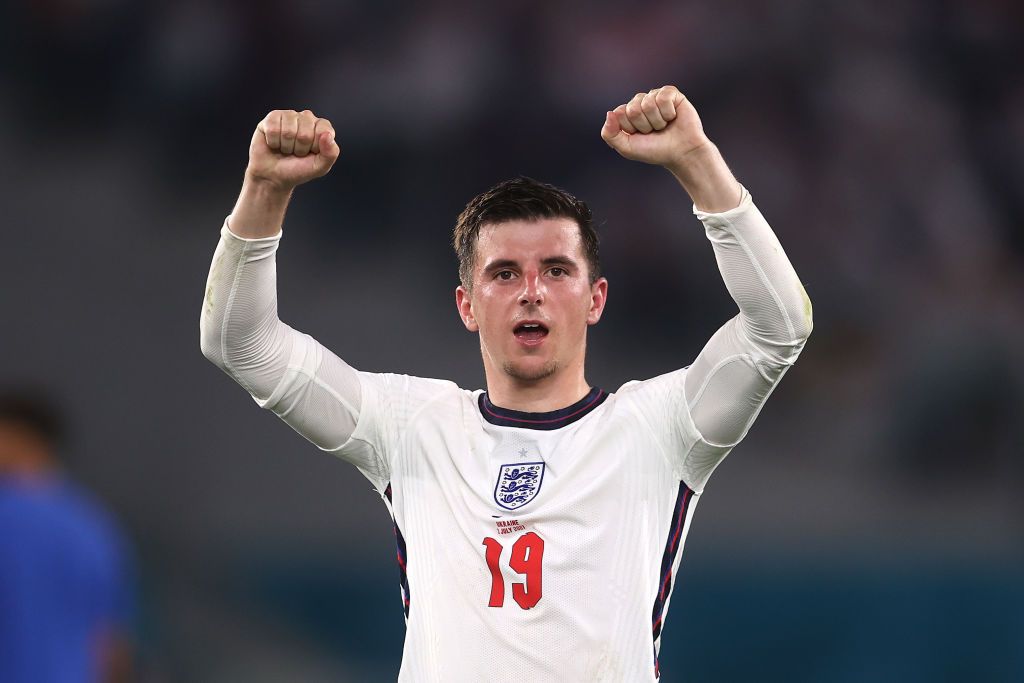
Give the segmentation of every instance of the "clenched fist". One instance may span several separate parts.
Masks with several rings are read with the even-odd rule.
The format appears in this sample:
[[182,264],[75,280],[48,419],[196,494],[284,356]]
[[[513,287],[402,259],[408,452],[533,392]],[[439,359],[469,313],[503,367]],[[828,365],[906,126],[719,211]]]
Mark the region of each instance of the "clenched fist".
[[267,115],[256,128],[250,144],[249,163],[246,173],[247,177],[257,181],[265,181],[280,189],[289,191],[296,186],[324,175],[329,171],[340,154],[340,150],[335,141],[335,132],[329,120],[318,117],[310,111],[274,110]]
[[670,169],[683,163],[688,154],[709,142],[696,111],[690,102],[675,86],[667,85],[647,92],[636,94],[628,103],[620,105],[608,113],[600,134],[606,143],[625,158],[663,166]]

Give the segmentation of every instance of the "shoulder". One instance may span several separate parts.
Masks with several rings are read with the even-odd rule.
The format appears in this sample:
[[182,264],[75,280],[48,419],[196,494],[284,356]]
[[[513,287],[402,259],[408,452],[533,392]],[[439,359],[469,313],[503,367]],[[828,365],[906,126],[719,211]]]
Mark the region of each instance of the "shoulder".
[[682,390],[689,367],[687,367],[671,371],[646,380],[632,380],[625,382],[614,394],[624,398],[641,397],[646,394],[670,393]]
[[620,403],[663,443],[669,461],[676,464],[700,438],[691,416],[685,393],[685,382],[689,368],[685,367],[646,380],[626,382],[617,393]]
[[463,390],[450,380],[428,378],[396,373],[381,373],[358,371],[357,374],[362,386],[387,397],[399,397],[407,399],[429,400],[433,399],[459,396],[470,393]]
[[396,421],[396,424],[408,423],[423,412],[463,410],[474,401],[474,393],[460,388],[456,383],[449,380],[427,378],[395,373],[376,373],[359,371],[358,375],[362,388],[362,413],[376,414],[385,420]]

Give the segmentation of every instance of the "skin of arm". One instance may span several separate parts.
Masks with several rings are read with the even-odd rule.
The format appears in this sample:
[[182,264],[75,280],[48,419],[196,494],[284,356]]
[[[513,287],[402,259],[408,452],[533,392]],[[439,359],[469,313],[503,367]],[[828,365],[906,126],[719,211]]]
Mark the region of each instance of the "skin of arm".
[[265,181],[250,178],[247,173],[239,196],[233,209],[229,221],[232,232],[240,237],[252,239],[271,237],[281,232],[285,214],[292,195],[292,190],[279,188]]
[[689,195],[698,209],[711,213],[721,212],[737,207],[740,201],[742,189],[726,164],[717,147],[712,142],[708,141],[699,147],[693,149],[676,164],[666,167]]

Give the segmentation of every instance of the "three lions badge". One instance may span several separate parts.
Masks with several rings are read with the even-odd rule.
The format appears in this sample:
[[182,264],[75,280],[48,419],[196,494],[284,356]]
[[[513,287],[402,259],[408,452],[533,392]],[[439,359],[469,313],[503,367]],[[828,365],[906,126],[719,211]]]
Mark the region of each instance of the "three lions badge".
[[515,510],[521,508],[535,498],[541,487],[545,466],[545,462],[527,462],[529,463],[506,464],[501,466],[494,492],[494,498],[498,505],[507,510]]

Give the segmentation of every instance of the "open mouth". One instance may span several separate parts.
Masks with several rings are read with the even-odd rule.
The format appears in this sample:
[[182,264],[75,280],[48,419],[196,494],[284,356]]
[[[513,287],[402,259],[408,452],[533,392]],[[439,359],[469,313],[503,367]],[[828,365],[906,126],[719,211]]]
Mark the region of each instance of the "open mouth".
[[513,329],[513,333],[517,340],[526,344],[536,344],[543,340],[548,334],[548,328],[540,322],[525,321],[520,323]]

